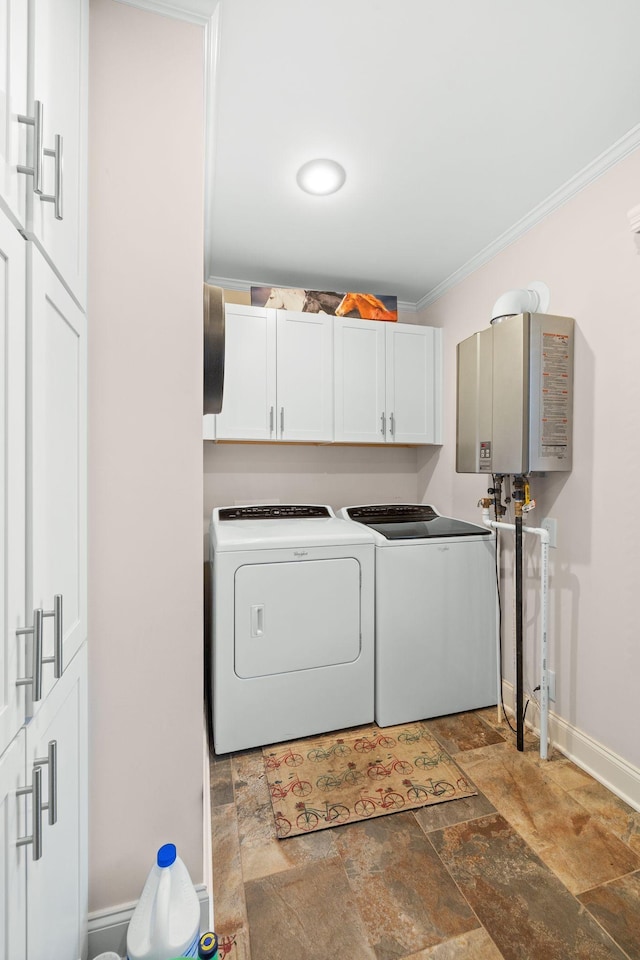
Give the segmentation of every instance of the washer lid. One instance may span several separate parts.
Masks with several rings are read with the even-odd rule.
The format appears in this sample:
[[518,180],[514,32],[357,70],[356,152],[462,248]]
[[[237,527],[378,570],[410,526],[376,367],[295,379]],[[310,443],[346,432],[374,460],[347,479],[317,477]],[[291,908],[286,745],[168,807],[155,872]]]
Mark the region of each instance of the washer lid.
[[491,536],[491,531],[485,527],[464,521],[439,515],[432,506],[424,504],[377,504],[345,508],[341,513],[375,531],[387,540],[425,540],[449,537],[480,536]]
[[272,506],[226,507],[215,508],[212,515],[210,532],[213,549],[218,552],[224,551],[293,548],[372,543],[373,535],[364,527],[347,519],[337,518],[331,508],[326,506],[293,504]]

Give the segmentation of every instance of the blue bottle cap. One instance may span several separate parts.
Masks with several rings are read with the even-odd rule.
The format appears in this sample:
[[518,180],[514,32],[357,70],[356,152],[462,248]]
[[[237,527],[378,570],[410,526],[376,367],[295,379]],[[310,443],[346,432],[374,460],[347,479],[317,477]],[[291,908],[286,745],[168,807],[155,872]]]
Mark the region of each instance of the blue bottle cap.
[[213,960],[218,956],[218,935],[210,931],[206,933],[203,933],[198,942],[198,955],[201,960],[205,960],[210,957]]
[[206,960],[206,958],[211,958],[215,960],[218,954],[218,938],[215,932],[207,932],[200,937],[198,948],[198,957],[202,960]]
[[177,854],[175,844],[169,843],[164,845],[158,850],[157,857],[157,866],[163,868],[170,866],[175,862]]

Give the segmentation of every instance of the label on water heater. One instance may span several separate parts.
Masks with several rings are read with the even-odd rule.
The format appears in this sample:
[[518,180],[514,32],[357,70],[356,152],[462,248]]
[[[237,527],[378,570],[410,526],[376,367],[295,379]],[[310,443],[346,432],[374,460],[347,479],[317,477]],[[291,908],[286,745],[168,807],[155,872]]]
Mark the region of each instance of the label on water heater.
[[541,390],[541,406],[540,453],[542,457],[566,458],[568,454],[570,422],[570,396],[569,392],[570,374],[570,362],[569,335],[543,332],[542,337]]
[[492,473],[491,441],[480,441],[479,448],[479,472],[483,472]]

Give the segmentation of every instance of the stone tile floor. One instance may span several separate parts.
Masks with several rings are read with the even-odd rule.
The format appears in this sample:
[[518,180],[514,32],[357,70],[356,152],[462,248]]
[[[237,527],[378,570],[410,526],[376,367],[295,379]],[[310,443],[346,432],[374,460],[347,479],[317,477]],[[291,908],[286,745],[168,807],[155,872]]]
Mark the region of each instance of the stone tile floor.
[[428,721],[429,730],[476,785],[479,795],[282,840],[277,840],[260,749],[211,760],[211,785],[215,930],[221,934],[235,933],[247,960],[458,960],[640,960],[640,815],[555,751],[548,762],[539,760],[537,739],[527,732],[524,753],[517,753],[513,734],[492,708]]

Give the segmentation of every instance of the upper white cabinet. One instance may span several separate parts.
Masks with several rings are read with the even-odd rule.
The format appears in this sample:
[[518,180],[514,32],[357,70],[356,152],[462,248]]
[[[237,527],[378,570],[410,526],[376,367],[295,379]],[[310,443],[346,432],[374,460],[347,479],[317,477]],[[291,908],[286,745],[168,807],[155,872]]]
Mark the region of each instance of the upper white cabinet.
[[231,305],[225,309],[225,374],[222,412],[216,416],[215,439],[273,440],[318,442],[331,440],[333,427],[332,325],[329,316]]
[[423,444],[441,444],[442,337],[440,329],[411,324],[382,322],[237,305],[226,306],[226,349],[223,405],[221,415],[204,417],[204,439],[270,441]]
[[335,318],[335,439],[340,442],[365,443],[435,444],[441,442],[441,330],[410,324],[382,322],[345,318]]
[[442,333],[440,329],[411,324],[386,323],[386,383],[387,441],[406,444],[433,444],[442,442],[441,405]]
[[225,366],[222,411],[215,418],[215,433],[217,439],[269,440],[275,437],[276,379],[276,342],[275,311],[264,309],[230,305],[225,308]]
[[304,442],[331,441],[333,437],[333,395],[332,316],[283,310],[277,310],[277,417],[276,434],[278,439]]
[[4,82],[0,83],[0,203],[27,237],[34,240],[78,302],[84,306],[86,301],[86,152],[88,0],[0,0],[0,16],[7,27],[0,41],[0,71]]
[[382,322],[336,317],[334,321],[335,425],[335,440],[340,442],[363,443],[380,443],[386,441],[386,398],[385,387],[386,365],[386,322]]

